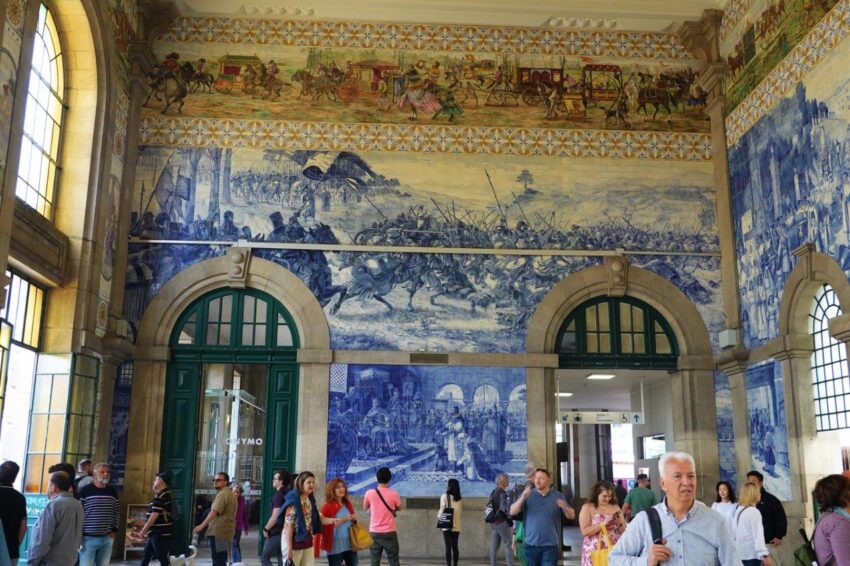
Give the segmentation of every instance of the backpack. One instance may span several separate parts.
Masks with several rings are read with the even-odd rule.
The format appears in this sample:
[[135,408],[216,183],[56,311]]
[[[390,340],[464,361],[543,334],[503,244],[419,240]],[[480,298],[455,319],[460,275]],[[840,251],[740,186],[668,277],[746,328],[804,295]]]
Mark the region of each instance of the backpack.
[[493,523],[499,518],[500,512],[498,505],[491,496],[485,508],[483,513],[484,521],[487,523]]
[[799,532],[804,542],[794,550],[793,554],[795,566],[817,566],[817,558],[810,540],[807,535],[805,529],[801,528],[800,527]]
[[[514,485],[514,486],[511,490],[506,492],[508,500],[507,504],[509,509],[521,496],[527,485],[526,483],[519,483]],[[514,515],[510,515],[509,518],[514,521],[523,521],[523,513],[521,510],[519,513]]]
[[654,507],[650,507],[642,511],[647,514],[648,517],[653,544],[660,544],[663,539],[663,533],[660,516],[658,510]]

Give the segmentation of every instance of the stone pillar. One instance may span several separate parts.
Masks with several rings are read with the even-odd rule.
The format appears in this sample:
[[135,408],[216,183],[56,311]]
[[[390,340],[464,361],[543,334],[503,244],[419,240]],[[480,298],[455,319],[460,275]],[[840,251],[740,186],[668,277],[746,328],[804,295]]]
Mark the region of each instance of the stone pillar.
[[730,385],[733,413],[733,427],[735,439],[736,471],[738,485],[742,485],[745,473],[752,467],[751,448],[751,440],[749,426],[749,415],[746,392],[746,372],[750,351],[742,348],[735,348],[723,352],[715,357],[718,368],[728,376]]
[[721,285],[726,328],[738,332],[741,325],[735,237],[730,188],[728,159],[724,118],[724,103],[723,88],[726,66],[719,52],[719,31],[722,14],[720,10],[706,10],[700,22],[684,22],[678,33],[684,44],[704,65],[696,82],[697,87],[706,92],[708,102],[706,111],[710,119],[715,181],[717,224],[721,255]]
[[554,474],[558,473],[555,468],[556,460],[555,424],[558,420],[554,368],[532,367],[526,370],[527,380],[527,425],[528,429],[527,438],[528,460],[540,466],[544,466]]
[[715,497],[715,485],[719,478],[719,455],[717,443],[716,414],[714,384],[714,360],[709,356],[680,356],[678,364],[679,369],[671,374],[671,393],[673,417],[673,429],[676,435],[672,442],[673,449],[687,452],[693,455],[697,463],[697,499],[704,501],[712,501]]
[[302,350],[298,351],[298,370],[299,374],[297,432],[295,454],[295,470],[311,470],[317,476],[317,485],[321,485],[326,481],[324,477],[327,462],[329,399],[331,350]]

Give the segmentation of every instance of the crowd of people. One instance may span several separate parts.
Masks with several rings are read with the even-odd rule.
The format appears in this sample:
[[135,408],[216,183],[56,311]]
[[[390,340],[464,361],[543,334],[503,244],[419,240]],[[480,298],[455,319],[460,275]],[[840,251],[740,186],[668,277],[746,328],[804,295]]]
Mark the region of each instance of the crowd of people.
[[[787,535],[787,519],[780,501],[765,489],[761,472],[752,470],[737,496],[732,483],[723,480],[716,485],[716,499],[711,508],[696,500],[697,476],[695,459],[685,452],[668,452],[659,459],[659,482],[665,498],[658,504],[644,473],[619,507],[624,487],[603,480],[594,484],[577,518],[582,536],[582,566],[611,565],[670,565],[779,566],[778,550]],[[119,520],[118,494],[110,485],[110,465],[85,459],[76,468],[64,462],[49,468],[48,502],[30,531],[27,564],[56,565],[104,566],[109,563]],[[307,470],[294,476],[284,468],[274,473],[271,509],[263,529],[265,543],[261,555],[261,565],[312,566],[320,552],[326,553],[329,566],[358,566],[358,556],[351,530],[359,521],[344,480],[333,477],[324,488],[325,502],[320,508],[316,500],[316,476]],[[516,557],[523,566],[553,566],[559,563],[563,519],[572,520],[576,515],[563,493],[554,488],[550,472],[531,463],[526,466],[526,482],[510,488],[507,475],[498,474],[483,517],[490,527],[490,566],[497,566],[499,550],[503,546],[507,566],[513,566]],[[818,565],[850,565],[850,477],[836,473],[818,480],[813,493],[821,514],[811,538]],[[225,566],[242,562],[241,536],[248,533],[248,520],[242,486],[231,483],[226,471],[214,475],[216,495],[208,514],[192,531],[207,534],[213,566]],[[370,566],[379,566],[385,551],[390,566],[400,564],[400,546],[395,519],[403,507],[399,493],[390,487],[392,472],[385,467],[376,470],[376,487],[365,492],[362,510],[369,514]],[[140,536],[146,541],[141,566],[156,558],[162,564],[169,564],[169,543],[180,509],[170,490],[171,474],[157,473],[152,486],[153,494]],[[0,537],[0,566],[17,565],[19,548],[27,532],[27,511],[24,496],[13,488],[20,466],[9,460],[0,465],[0,518],[5,536]],[[437,527],[443,531],[446,566],[459,566],[463,502],[459,480],[451,478],[440,498]]]

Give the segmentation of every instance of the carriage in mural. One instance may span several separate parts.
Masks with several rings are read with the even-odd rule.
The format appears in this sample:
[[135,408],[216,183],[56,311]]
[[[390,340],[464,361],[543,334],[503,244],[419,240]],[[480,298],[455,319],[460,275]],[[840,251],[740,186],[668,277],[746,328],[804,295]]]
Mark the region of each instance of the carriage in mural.
[[235,89],[244,89],[246,85],[245,77],[242,71],[263,63],[258,56],[225,55],[218,60],[218,75],[213,84],[215,91],[226,95]]
[[374,59],[352,63],[342,79],[334,89],[334,93],[339,101],[348,104],[362,96],[377,97],[381,95],[381,84],[386,82],[392,75],[399,72],[400,68],[396,63]]
[[617,65],[595,64],[586,64],[582,69],[581,83],[582,87],[582,94],[585,105],[596,105],[600,103],[613,103],[619,99],[623,90],[622,69]]

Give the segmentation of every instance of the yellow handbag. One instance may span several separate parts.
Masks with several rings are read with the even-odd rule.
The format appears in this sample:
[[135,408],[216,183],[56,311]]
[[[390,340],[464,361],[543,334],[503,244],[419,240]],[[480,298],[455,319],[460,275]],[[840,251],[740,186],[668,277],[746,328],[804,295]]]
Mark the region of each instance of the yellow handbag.
[[[600,532],[597,541],[597,548],[591,552],[591,556],[592,566],[608,566],[608,558],[611,551],[611,545],[608,533],[604,523],[602,523]],[[602,547],[603,537],[605,542],[605,548]]]
[[358,522],[354,521],[350,527],[349,534],[351,549],[355,551],[364,550],[372,545],[373,540],[368,530]]

